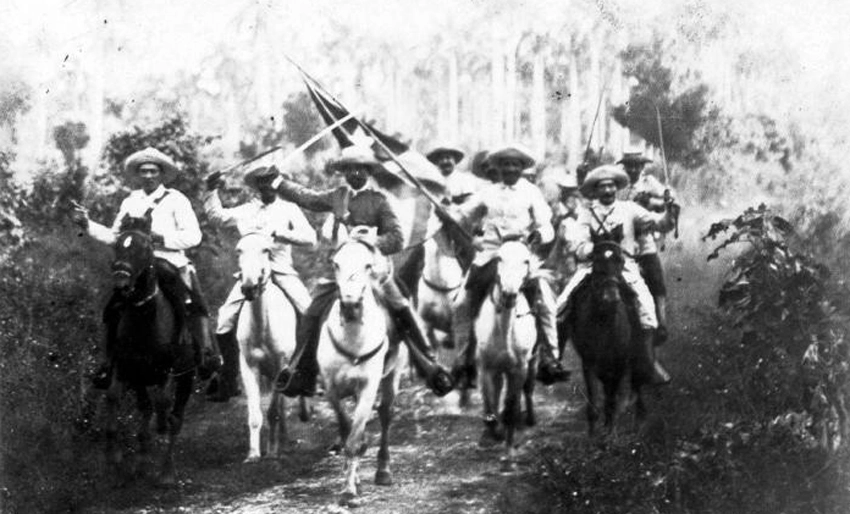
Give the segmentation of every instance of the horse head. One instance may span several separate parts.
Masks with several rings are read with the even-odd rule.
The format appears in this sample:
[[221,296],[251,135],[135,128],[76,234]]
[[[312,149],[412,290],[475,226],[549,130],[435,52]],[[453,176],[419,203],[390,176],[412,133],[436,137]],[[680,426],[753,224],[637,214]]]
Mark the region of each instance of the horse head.
[[127,216],[121,221],[121,229],[113,246],[114,250],[114,259],[111,267],[112,271],[114,288],[124,296],[129,296],[134,291],[136,282],[143,273],[151,269],[153,265],[153,247],[150,235],[150,218],[134,218]]
[[335,279],[339,290],[340,310],[342,316],[348,322],[361,320],[363,314],[364,300],[371,292],[376,256],[376,250],[365,242],[352,239],[341,245],[333,257],[332,261]]
[[600,234],[594,233],[590,235],[594,246],[591,257],[593,282],[603,304],[609,305],[620,301],[620,287],[625,260],[624,256],[625,252],[620,244],[623,238],[622,225],[618,225],[612,230]]
[[532,273],[532,254],[526,245],[518,239],[506,239],[500,246],[497,256],[498,262],[497,283],[500,293],[500,303],[502,308],[510,309],[515,306],[521,287]]
[[236,250],[238,261],[241,290],[246,300],[251,301],[260,295],[271,276],[271,252],[273,245],[273,239],[269,234],[258,232],[252,232],[244,235],[236,245]]

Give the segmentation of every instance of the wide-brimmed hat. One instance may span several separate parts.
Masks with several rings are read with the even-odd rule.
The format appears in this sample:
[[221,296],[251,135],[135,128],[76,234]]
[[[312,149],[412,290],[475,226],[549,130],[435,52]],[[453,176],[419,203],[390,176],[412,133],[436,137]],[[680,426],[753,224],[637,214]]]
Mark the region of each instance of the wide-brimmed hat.
[[371,148],[363,146],[354,145],[343,148],[339,158],[329,165],[329,171],[338,171],[343,168],[354,165],[363,166],[369,168],[371,172],[382,165],[375,156]]
[[634,163],[637,164],[644,164],[652,162],[652,160],[644,156],[642,152],[638,151],[633,151],[631,152],[625,152],[622,157],[617,163],[618,164]]
[[556,174],[556,184],[560,187],[566,189],[578,189],[578,183],[576,175],[572,173],[567,173],[565,169],[564,172]]
[[630,182],[627,174],[619,167],[613,165],[608,164],[597,167],[588,173],[580,187],[581,193],[587,197],[592,197],[596,187],[599,183],[608,180],[613,180],[618,189],[626,187]]
[[134,179],[138,172],[139,167],[144,164],[156,164],[161,170],[163,183],[169,183],[174,179],[179,171],[174,161],[169,156],[151,146],[130,155],[124,162],[124,173],[126,178],[130,179]]
[[461,161],[465,155],[461,150],[447,145],[446,145],[436,147],[426,154],[426,158],[431,162],[436,164],[441,155],[447,154],[453,157],[456,163]]
[[259,181],[264,180],[272,180],[281,174],[276,166],[272,165],[273,166],[261,166],[251,169],[244,177],[244,181],[249,187],[258,188]]
[[497,149],[489,153],[487,160],[491,165],[501,159],[517,159],[522,162],[523,169],[532,167],[536,163],[535,159],[531,156],[531,152],[523,146],[519,144],[510,144]]
[[489,154],[486,150],[482,150],[475,153],[470,162],[469,168],[471,173],[475,176],[482,179],[489,180],[489,176],[492,171],[488,161]]

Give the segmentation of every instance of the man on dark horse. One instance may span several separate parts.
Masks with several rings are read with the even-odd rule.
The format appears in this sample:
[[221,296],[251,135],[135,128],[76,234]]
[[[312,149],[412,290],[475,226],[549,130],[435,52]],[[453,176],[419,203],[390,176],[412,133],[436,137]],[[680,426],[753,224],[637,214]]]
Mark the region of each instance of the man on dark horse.
[[[504,236],[519,236],[533,248],[552,242],[554,235],[551,210],[537,187],[521,177],[522,171],[535,165],[534,159],[518,145],[504,147],[488,154],[491,174],[499,175],[500,179],[478,191],[466,202],[454,210],[461,225],[478,227],[477,253],[467,274],[466,281],[454,301],[453,335],[461,356],[455,370],[456,375],[470,379],[474,374],[475,343],[472,334],[472,326],[497,271],[496,257]],[[545,384],[568,380],[569,374],[556,358],[557,342],[554,296],[545,279],[537,278],[529,281],[524,290],[530,305],[534,306],[538,333],[538,351],[540,358],[538,379]]]
[[[174,307],[178,319],[186,319],[195,351],[195,363],[176,363],[175,367],[189,367],[197,363],[204,368],[209,366],[213,350],[210,336],[207,304],[202,294],[194,267],[183,251],[200,244],[202,235],[190,202],[181,192],[163,186],[176,176],[178,170],[172,159],[157,149],[148,147],[129,156],[124,163],[124,177],[130,182],[139,184],[122,203],[111,228],[89,219],[87,210],[77,206],[70,217],[93,238],[107,244],[114,244],[125,218],[150,218],[151,240],[154,247],[155,266],[160,288]],[[114,292],[104,310],[104,319],[107,329],[105,360],[99,367],[94,377],[95,387],[108,388],[110,379],[116,333],[122,306],[122,297]]]
[[471,174],[461,171],[457,171],[456,167],[459,162],[463,160],[465,154],[460,150],[447,144],[433,149],[425,156],[429,161],[438,167],[446,182],[446,191],[443,203],[448,205],[461,203],[474,193],[476,189],[476,180]]
[[[316,234],[303,212],[298,206],[280,198],[272,184],[279,175],[278,168],[262,166],[249,171],[243,181],[256,192],[257,198],[233,208],[223,208],[218,192],[224,180],[220,172],[212,173],[206,180],[208,191],[204,204],[205,210],[211,220],[224,225],[235,226],[241,236],[257,232],[269,234],[274,242],[270,255],[272,282],[283,291],[299,315],[303,315],[311,302],[310,294],[293,266],[291,246],[312,246],[316,244]],[[238,391],[239,360],[239,349],[235,334],[238,317],[245,298],[238,281],[219,310],[216,337],[224,362],[218,382],[218,387],[208,399],[225,402]]]
[[674,212],[678,206],[670,205],[661,213],[650,212],[634,202],[617,200],[617,191],[629,185],[629,179],[625,172],[615,165],[604,165],[596,168],[587,175],[581,187],[581,192],[592,201],[588,209],[581,212],[578,222],[583,230],[577,232],[575,244],[577,256],[583,263],[567,284],[558,299],[558,316],[568,316],[567,309],[571,307],[571,295],[592,270],[587,260],[593,252],[592,234],[611,234],[617,227],[621,227],[623,236],[620,244],[624,251],[625,263],[622,275],[625,283],[635,292],[637,314],[641,328],[641,343],[645,350],[644,373],[651,378],[650,383],[658,385],[669,383],[670,377],[655,357],[654,345],[655,333],[658,325],[652,296],[644,281],[632,256],[636,247],[636,233],[642,230],[670,231],[673,225]]
[[[662,265],[659,256],[660,239],[664,236],[657,231],[641,230],[636,235],[636,243],[635,260],[654,300],[658,326],[656,337],[656,345],[664,342],[667,338],[666,291]],[[665,198],[671,198],[670,189],[665,187],[659,180],[644,171],[646,164],[653,161],[638,151],[625,153],[618,163],[622,165],[630,180],[630,185],[622,191],[621,198],[634,201],[649,211],[662,212],[665,207]]]
[[[370,184],[370,175],[380,164],[369,147],[350,146],[342,150],[341,158],[331,164],[331,169],[343,174],[347,184],[327,191],[315,191],[281,177],[277,189],[283,198],[309,210],[332,212],[334,217],[334,239],[341,224],[347,227],[351,237],[365,239],[380,252],[374,267],[379,288],[375,292],[389,309],[398,328],[408,345],[413,362],[434,393],[442,397],[453,388],[452,376],[435,361],[434,352],[425,334],[422,322],[399,288],[393,276],[390,256],[402,250],[404,237],[398,218],[387,198]],[[296,362],[294,371],[285,368],[278,377],[277,384],[286,396],[310,396],[315,394],[318,369],[316,358],[322,319],[336,297],[336,286],[332,283],[324,283],[319,286],[298,330],[297,345],[294,358]],[[371,240],[364,228],[371,228],[378,235]]]

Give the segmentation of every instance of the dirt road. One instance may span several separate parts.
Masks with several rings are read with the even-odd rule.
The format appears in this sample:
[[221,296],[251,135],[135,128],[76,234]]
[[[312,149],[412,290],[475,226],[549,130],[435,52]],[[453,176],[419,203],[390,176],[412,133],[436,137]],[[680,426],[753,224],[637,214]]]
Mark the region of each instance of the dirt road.
[[[294,442],[283,459],[246,464],[242,462],[247,453],[247,432],[244,399],[225,405],[206,403],[199,397],[192,400],[178,453],[179,480],[176,486],[163,487],[143,478],[109,488],[96,504],[87,508],[85,512],[136,513],[198,513],[217,512],[263,513],[348,512],[379,513],[452,513],[529,512],[531,504],[543,500],[538,494],[542,470],[537,449],[568,436],[576,436],[585,429],[578,415],[579,403],[576,382],[548,387],[537,387],[538,424],[523,434],[518,469],[509,474],[499,472],[500,447],[483,449],[477,443],[482,428],[480,401],[476,393],[469,409],[459,410],[454,392],[442,400],[427,393],[421,385],[404,381],[396,406],[396,415],[391,436],[391,453],[394,485],[378,486],[373,483],[376,447],[372,444],[366,454],[361,471],[364,505],[350,510],[337,504],[342,482],[343,458],[328,451],[336,436],[336,423],[326,403],[320,398],[316,401],[313,421],[301,424],[292,408],[288,417]],[[372,443],[377,443],[378,425],[376,418],[367,427]]]

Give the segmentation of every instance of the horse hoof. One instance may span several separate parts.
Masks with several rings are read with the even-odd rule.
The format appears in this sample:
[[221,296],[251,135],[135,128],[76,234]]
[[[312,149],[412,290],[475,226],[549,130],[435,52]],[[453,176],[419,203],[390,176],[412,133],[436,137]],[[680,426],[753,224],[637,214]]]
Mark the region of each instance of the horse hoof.
[[536,426],[536,417],[532,416],[527,416],[525,421],[525,425],[528,427],[532,427]]
[[484,448],[489,448],[497,445],[504,439],[493,433],[486,429],[482,434],[480,438],[478,443],[479,447]]
[[258,455],[250,455],[243,460],[243,464],[251,464],[260,462],[262,456]]
[[393,481],[392,482],[392,477],[390,472],[386,470],[377,470],[375,477],[375,484],[378,485],[387,486],[392,485]]
[[363,499],[356,494],[350,491],[346,491],[342,493],[338,503],[341,506],[350,508],[354,508],[359,507],[363,505]]
[[516,470],[516,463],[511,460],[510,458],[506,457],[502,457],[500,460],[500,471],[503,473],[508,473],[512,472]]

